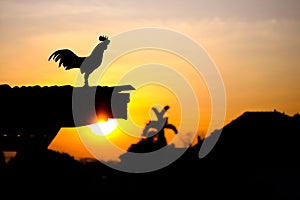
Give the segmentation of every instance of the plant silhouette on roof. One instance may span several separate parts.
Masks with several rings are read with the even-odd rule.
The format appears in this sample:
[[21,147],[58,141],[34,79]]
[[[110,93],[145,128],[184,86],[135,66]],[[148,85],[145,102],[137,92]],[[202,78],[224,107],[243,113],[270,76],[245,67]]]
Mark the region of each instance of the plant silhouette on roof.
[[135,144],[132,145],[128,150],[128,151],[135,152],[149,152],[154,151],[163,147],[167,145],[167,141],[165,137],[165,129],[171,129],[177,135],[178,131],[176,127],[172,124],[168,123],[168,117],[164,117],[164,116],[166,112],[170,108],[167,104],[161,111],[158,111],[158,109],[154,107],[152,109],[154,112],[157,118],[157,120],[150,120],[146,125],[146,126],[143,131],[142,136],[144,137],[139,143]]

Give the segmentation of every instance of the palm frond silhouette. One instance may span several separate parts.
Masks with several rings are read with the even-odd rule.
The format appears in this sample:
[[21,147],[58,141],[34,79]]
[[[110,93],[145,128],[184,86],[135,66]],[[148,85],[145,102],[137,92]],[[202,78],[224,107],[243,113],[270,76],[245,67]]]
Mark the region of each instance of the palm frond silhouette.
[[169,106],[165,106],[161,111],[154,107],[152,109],[155,114],[157,118],[157,120],[151,120],[147,123],[145,128],[143,130],[142,136],[146,138],[143,138],[136,144],[131,145],[128,151],[133,152],[138,152],[140,153],[145,152],[149,152],[154,151],[163,147],[167,145],[167,141],[165,137],[165,129],[169,129],[173,131],[177,135],[178,131],[174,124],[170,124],[168,122],[168,117],[164,116],[166,112],[170,107]]
[[[170,107],[169,106],[165,106],[161,111],[158,111],[157,108],[153,107],[152,109],[156,115],[157,119],[156,121],[152,121],[152,120],[147,123],[145,128],[143,131],[142,137],[143,136],[150,136],[154,133],[159,133],[160,131],[164,131],[164,129],[170,129],[174,131],[177,135],[178,131],[177,129],[173,124],[169,124],[168,122],[168,118],[163,116]],[[150,129],[154,129],[157,131],[153,131],[149,132]]]

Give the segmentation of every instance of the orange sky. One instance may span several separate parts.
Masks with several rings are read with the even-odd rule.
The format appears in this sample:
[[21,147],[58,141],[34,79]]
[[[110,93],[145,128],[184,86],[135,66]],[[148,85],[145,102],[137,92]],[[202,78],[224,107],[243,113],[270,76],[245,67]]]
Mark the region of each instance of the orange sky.
[[[284,1],[270,0],[238,1],[232,0],[226,1],[198,1],[194,0],[186,1],[166,1],[154,3],[134,0],[106,2],[102,1],[39,1],[34,0],[24,1],[14,1],[0,0],[0,84],[8,84],[12,86],[31,85],[74,85],[78,75],[78,70],[65,71],[61,68],[57,68],[57,63],[47,61],[49,55],[56,49],[67,48],[71,49],[79,55],[86,57],[98,42],[98,36],[103,34],[113,36],[133,29],[147,27],[159,27],[174,30],[191,38],[206,50],[218,68],[223,80],[226,92],[227,113],[225,123],[229,122],[245,111],[270,110],[276,109],[290,115],[300,112],[300,64],[299,60],[300,48],[300,2],[291,0]],[[145,50],[125,55],[114,62],[109,69],[108,75],[100,81],[100,85],[115,85],[124,73],[144,64],[155,63],[168,66],[179,72],[193,85],[199,102],[201,115],[199,133],[205,130],[210,118],[210,97],[204,81],[193,72],[189,63],[169,53],[157,51]],[[144,124],[151,117],[150,106],[155,105],[161,105],[170,104],[171,108],[168,112],[170,119],[170,123],[180,127],[180,112],[178,99],[167,88],[152,85],[131,92],[131,101],[128,106],[130,119],[128,123],[136,123],[138,130],[134,133],[137,137]],[[76,157],[84,157],[88,155],[81,143],[80,130],[62,128],[49,148],[70,153]],[[119,139],[111,139],[117,144],[126,146],[131,145]],[[189,129],[182,129],[183,133],[189,134]],[[116,134],[110,138],[123,136]],[[110,156],[115,159],[116,155]],[[156,95],[152,95],[154,90]]]

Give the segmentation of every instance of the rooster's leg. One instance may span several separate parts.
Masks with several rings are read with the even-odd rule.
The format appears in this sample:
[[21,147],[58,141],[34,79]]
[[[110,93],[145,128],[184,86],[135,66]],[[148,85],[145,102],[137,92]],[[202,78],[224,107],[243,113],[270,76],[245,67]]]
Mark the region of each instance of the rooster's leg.
[[88,86],[87,87],[89,86],[88,81],[89,74],[87,73],[85,73],[84,76],[84,86]]

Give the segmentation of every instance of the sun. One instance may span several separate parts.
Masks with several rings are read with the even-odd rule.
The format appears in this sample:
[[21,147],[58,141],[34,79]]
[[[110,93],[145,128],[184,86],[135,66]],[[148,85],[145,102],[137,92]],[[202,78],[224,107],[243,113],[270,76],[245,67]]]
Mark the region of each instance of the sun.
[[109,134],[114,130],[117,128],[117,121],[114,119],[109,119],[106,121],[99,121],[99,122],[94,124],[88,125],[92,132],[97,135],[104,136],[108,135]]

